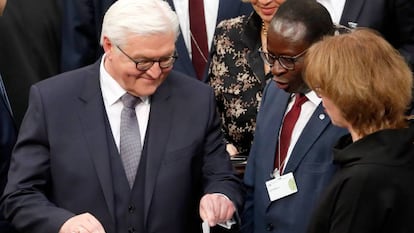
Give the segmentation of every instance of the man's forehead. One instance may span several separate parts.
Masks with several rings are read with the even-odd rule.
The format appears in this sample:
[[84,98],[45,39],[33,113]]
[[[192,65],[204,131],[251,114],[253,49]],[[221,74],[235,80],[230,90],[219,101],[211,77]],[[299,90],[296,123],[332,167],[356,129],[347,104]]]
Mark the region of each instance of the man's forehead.
[[294,41],[303,40],[301,39],[305,38],[306,32],[306,28],[304,24],[299,22],[292,22],[285,20],[277,20],[271,23],[269,30],[269,34],[272,33],[276,33],[281,37]]

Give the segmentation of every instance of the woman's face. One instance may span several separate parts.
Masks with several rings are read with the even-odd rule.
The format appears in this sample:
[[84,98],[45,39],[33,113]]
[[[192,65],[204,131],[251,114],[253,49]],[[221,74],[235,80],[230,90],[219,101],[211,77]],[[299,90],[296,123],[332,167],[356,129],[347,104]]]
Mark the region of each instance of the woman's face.
[[255,11],[261,18],[265,23],[269,23],[279,7],[286,0],[250,0],[251,3]]

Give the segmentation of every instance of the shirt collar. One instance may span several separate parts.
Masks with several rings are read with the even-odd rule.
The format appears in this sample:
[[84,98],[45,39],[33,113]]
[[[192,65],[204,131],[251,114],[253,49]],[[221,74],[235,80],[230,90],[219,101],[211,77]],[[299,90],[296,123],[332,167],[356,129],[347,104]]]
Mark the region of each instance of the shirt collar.
[[314,91],[311,91],[305,94],[305,95],[308,99],[310,101],[316,106],[318,106],[321,102],[321,97],[320,99]]
[[[103,97],[107,100],[109,105],[112,105],[120,101],[120,99],[126,92],[118,83],[106,70],[104,66],[105,57],[105,53],[101,59],[100,70],[100,80]],[[148,104],[149,104],[149,99],[146,95],[146,97],[140,97],[143,103]]]

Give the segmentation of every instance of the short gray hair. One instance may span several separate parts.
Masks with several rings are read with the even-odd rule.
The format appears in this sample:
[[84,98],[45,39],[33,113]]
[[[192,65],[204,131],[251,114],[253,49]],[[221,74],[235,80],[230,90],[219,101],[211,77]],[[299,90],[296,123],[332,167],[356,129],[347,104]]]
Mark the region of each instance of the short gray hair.
[[167,2],[162,0],[118,0],[109,8],[104,16],[100,41],[102,46],[104,36],[108,37],[111,41],[113,43],[117,45],[121,45],[125,44],[128,36],[135,35],[140,35],[144,36],[153,35],[158,35],[168,33],[174,33],[177,39],[179,32],[179,23],[177,15],[171,8]]

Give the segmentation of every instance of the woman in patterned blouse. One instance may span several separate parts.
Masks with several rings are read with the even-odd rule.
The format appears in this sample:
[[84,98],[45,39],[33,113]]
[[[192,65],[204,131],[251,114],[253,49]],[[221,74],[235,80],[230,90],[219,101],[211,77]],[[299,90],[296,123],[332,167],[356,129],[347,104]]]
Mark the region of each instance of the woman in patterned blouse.
[[275,13],[284,0],[247,0],[252,4],[254,11],[250,16],[245,15],[231,19],[222,21],[217,27],[212,48],[211,59],[208,78],[210,84],[214,89],[218,107],[222,122],[222,126],[227,144],[227,150],[231,156],[238,155],[248,155],[253,137],[256,121],[256,117],[262,95],[262,90],[271,76],[269,66],[262,61],[259,52],[259,48],[266,51],[266,41],[268,24]]

